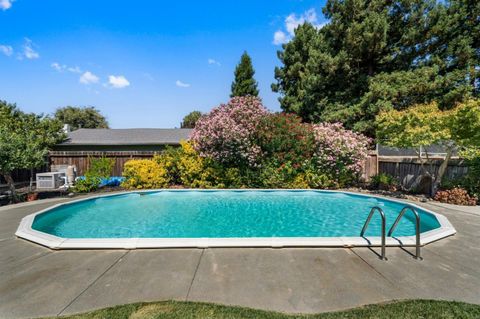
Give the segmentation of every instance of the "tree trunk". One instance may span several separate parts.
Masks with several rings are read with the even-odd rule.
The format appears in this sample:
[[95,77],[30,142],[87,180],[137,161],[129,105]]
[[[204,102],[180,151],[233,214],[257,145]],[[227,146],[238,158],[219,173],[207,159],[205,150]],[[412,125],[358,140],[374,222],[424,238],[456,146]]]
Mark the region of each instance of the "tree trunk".
[[33,175],[34,171],[32,167],[30,170],[30,177],[29,188],[29,192],[32,192],[33,186]]
[[6,181],[8,186],[11,193],[11,201],[13,202],[17,202],[17,195],[15,187],[14,181],[10,173],[3,173],[3,175]]
[[452,148],[447,148],[447,151],[446,156],[444,160],[441,164],[440,166],[437,174],[432,185],[431,197],[432,195],[433,197],[438,190],[438,189],[442,181],[444,175],[448,167],[449,162],[452,156],[453,150]]

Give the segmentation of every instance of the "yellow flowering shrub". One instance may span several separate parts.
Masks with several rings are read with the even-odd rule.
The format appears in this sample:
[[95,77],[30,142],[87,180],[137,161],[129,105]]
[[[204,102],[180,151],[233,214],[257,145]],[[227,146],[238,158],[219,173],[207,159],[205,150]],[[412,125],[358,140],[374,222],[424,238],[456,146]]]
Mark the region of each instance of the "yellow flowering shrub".
[[186,187],[199,188],[210,188],[215,187],[219,188],[223,187],[223,183],[219,183],[218,178],[214,168],[209,166],[206,159],[199,156],[195,149],[193,147],[191,143],[182,141],[181,146],[182,151],[179,157],[177,166],[181,183]]
[[308,182],[307,177],[304,173],[300,173],[295,177],[293,181],[289,186],[291,186],[288,188],[299,189],[306,189],[310,188],[309,181]]
[[133,188],[140,189],[162,188],[169,185],[168,173],[165,167],[157,162],[157,155],[152,159],[137,159],[131,160],[125,163],[123,173],[125,180],[122,184],[123,187],[133,189]]
[[179,148],[168,148],[163,152],[152,159],[132,160],[128,161],[124,167],[123,175],[126,179],[122,185],[123,187],[133,189],[139,189],[160,188],[175,185],[180,185],[187,188],[242,188],[246,187],[245,177],[241,170],[237,168],[226,168],[210,159],[201,157],[193,147],[191,142],[181,140]]

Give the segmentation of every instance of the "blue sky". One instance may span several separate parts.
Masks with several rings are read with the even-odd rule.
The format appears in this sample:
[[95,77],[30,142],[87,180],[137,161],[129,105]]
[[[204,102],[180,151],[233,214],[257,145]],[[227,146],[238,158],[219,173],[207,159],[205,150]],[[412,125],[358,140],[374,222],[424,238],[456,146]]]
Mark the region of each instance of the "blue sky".
[[251,54],[263,103],[271,110],[279,110],[277,95],[270,91],[274,69],[279,63],[276,53],[280,43],[288,41],[295,26],[306,20],[318,25],[326,22],[321,12],[325,1],[301,0],[178,1],[62,0],[0,0],[0,99],[16,104],[24,111],[50,114],[58,107],[68,105],[96,107],[106,114],[112,128],[147,127],[177,127],[183,116],[193,110],[207,111],[228,99],[235,66],[244,50]]

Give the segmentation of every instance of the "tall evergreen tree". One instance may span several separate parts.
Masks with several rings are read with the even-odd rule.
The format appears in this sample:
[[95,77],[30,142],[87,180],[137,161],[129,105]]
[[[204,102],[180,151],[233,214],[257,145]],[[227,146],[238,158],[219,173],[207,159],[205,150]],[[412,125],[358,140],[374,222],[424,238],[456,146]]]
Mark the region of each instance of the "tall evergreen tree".
[[403,109],[415,104],[437,101],[441,108],[448,108],[456,103],[479,95],[480,50],[479,45],[479,22],[480,2],[473,0],[453,0],[442,2],[430,0],[328,0],[323,12],[330,22],[319,30],[308,24],[299,26],[295,31],[295,37],[279,51],[278,56],[283,65],[275,70],[276,83],[272,85],[273,91],[281,93],[280,104],[285,111],[297,113],[306,121],[341,121],[348,127],[374,136],[374,121],[376,114],[385,109]]
[[259,93],[257,86],[258,84],[254,78],[255,71],[252,65],[251,59],[246,50],[241,57],[241,59],[234,72],[235,78],[231,86],[231,93],[230,97],[243,96],[251,95],[256,97]]

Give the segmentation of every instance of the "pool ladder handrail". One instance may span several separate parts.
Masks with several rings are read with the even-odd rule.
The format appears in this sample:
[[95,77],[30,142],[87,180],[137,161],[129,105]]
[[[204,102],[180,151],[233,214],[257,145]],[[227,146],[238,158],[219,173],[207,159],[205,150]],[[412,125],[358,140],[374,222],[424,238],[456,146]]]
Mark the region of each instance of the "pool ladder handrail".
[[412,211],[415,217],[415,222],[416,242],[415,246],[416,248],[416,252],[414,258],[421,260],[422,260],[420,248],[421,248],[420,231],[420,217],[418,213],[415,208],[409,205],[406,205],[401,211],[398,215],[394,223],[391,227],[388,233],[389,238],[390,237],[396,228],[398,224],[404,215],[408,210]]
[[382,220],[382,225],[381,246],[381,258],[382,260],[386,260],[386,221],[385,214],[381,208],[377,206],[374,206],[371,210],[367,218],[360,234],[361,237],[363,237],[365,232],[367,229],[370,222],[375,211],[379,212]]

